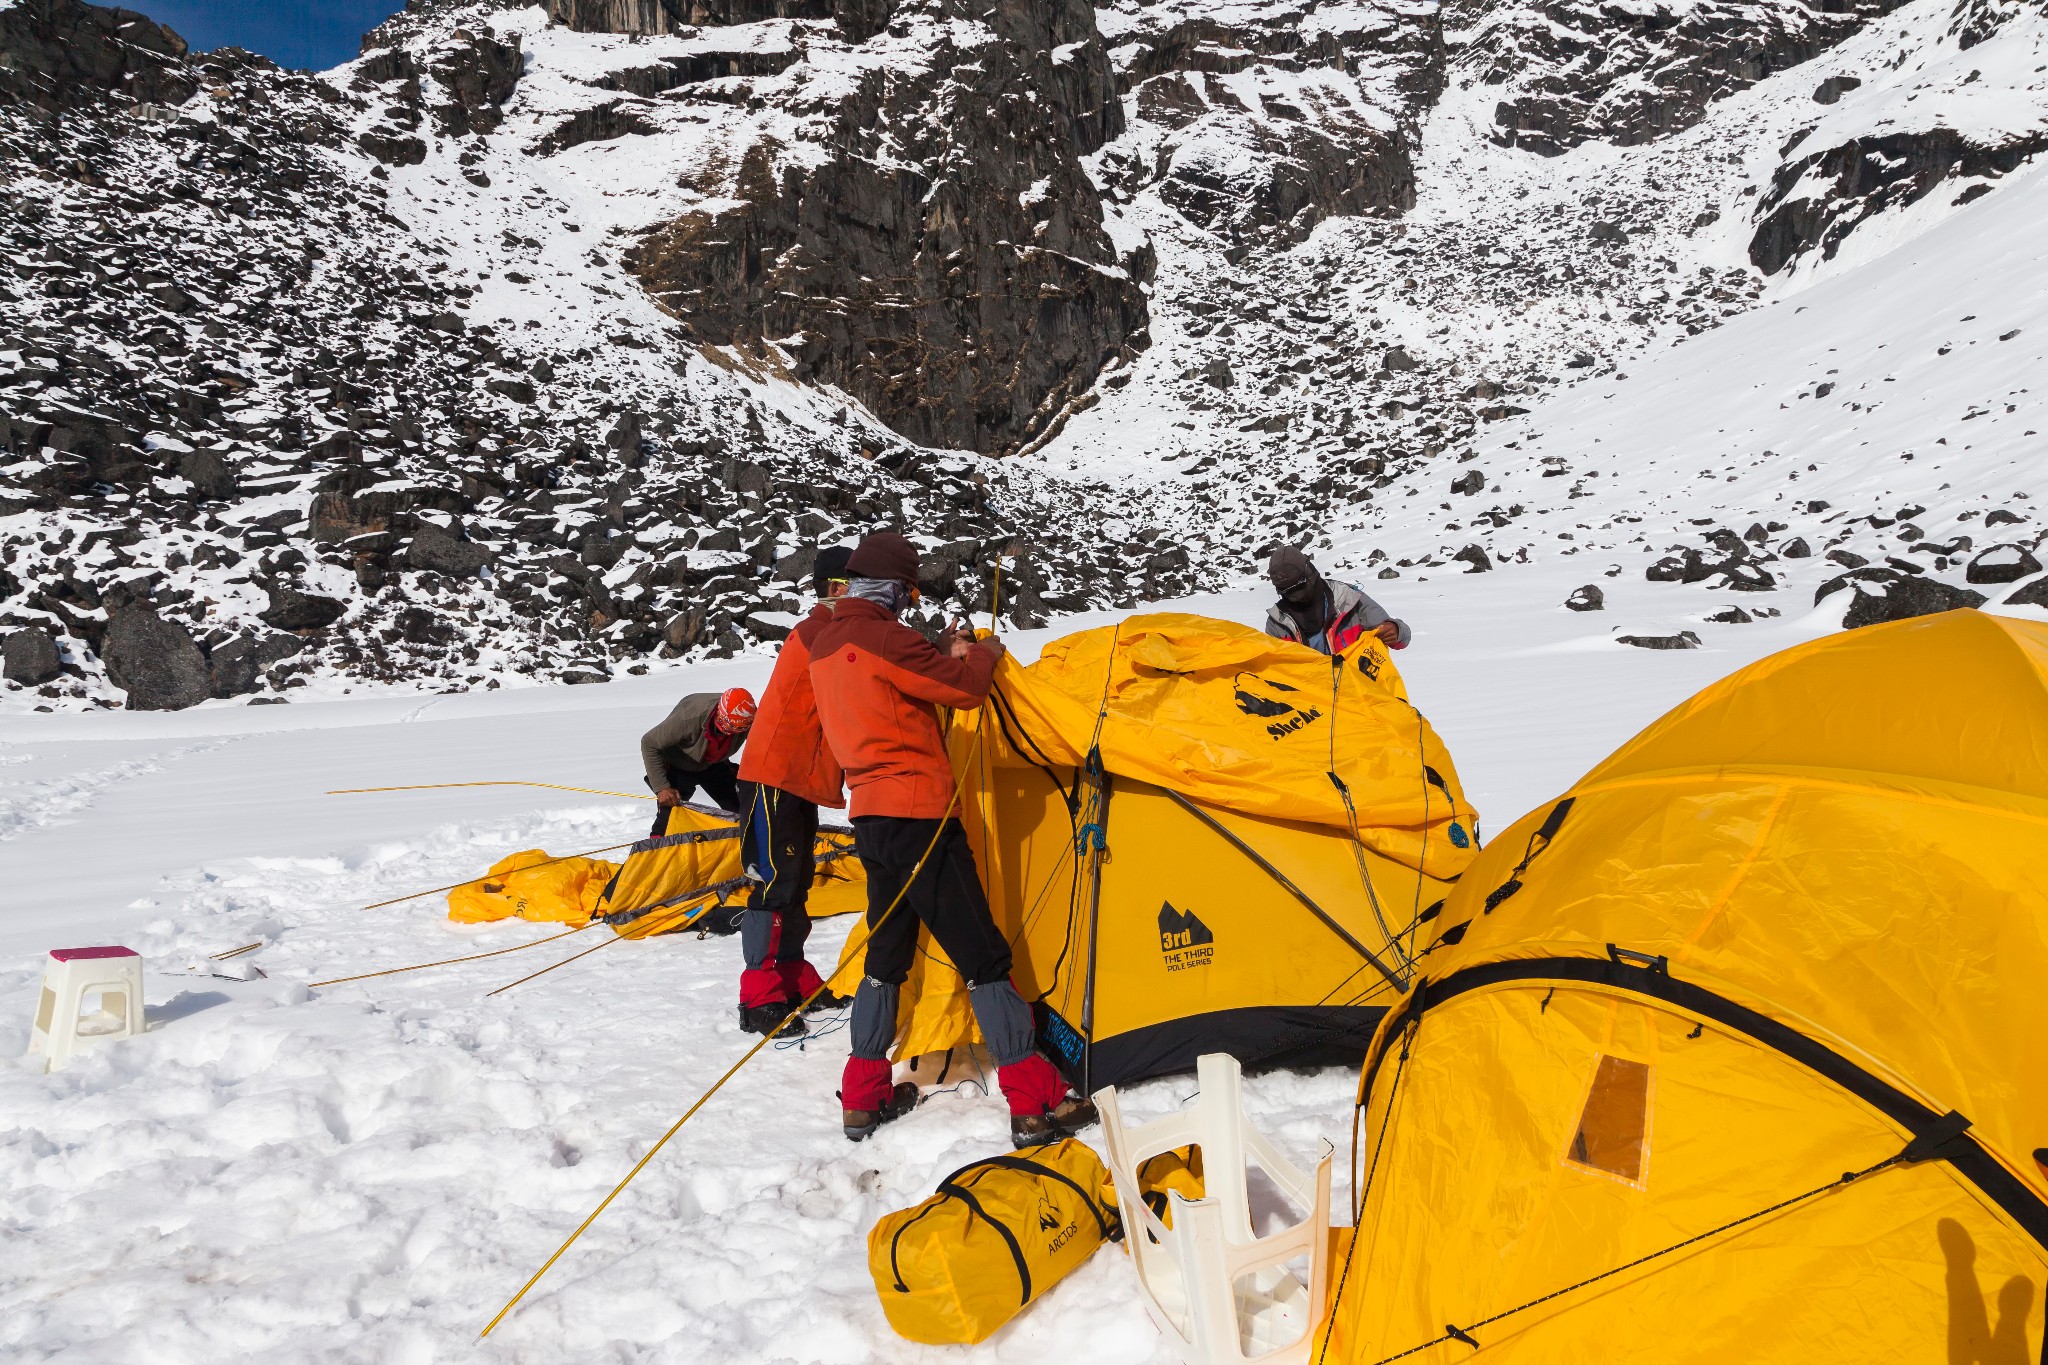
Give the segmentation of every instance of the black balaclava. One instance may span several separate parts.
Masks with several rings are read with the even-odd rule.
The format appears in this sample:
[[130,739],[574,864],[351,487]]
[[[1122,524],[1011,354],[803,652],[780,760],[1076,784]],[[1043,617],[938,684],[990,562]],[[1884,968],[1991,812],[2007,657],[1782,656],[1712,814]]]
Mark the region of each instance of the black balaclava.
[[1322,575],[1304,553],[1291,547],[1282,547],[1273,551],[1268,568],[1269,579],[1280,595],[1282,609],[1295,623],[1303,641],[1308,641],[1328,628],[1331,604],[1331,597]]

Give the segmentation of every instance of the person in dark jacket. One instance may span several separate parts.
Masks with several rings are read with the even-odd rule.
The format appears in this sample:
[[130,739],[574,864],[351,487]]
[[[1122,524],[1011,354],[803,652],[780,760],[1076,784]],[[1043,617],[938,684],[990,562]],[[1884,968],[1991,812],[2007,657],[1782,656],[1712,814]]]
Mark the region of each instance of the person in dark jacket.
[[[832,619],[834,604],[846,591],[849,547],[821,550],[812,577],[819,602],[785,640],[760,703],[738,773],[747,806],[743,856],[753,885],[741,923],[744,969],[740,978],[739,1019],[743,1031],[768,1034],[823,984],[804,951],[811,927],[806,903],[816,872],[815,848],[820,807],[844,807],[843,772],[822,735],[811,677],[811,648],[819,630]],[[828,991],[813,1002],[812,1010],[839,1007],[848,1001]],[[783,1026],[784,1037],[807,1031],[800,1016]]]
[[1302,551],[1284,546],[1274,551],[1268,564],[1268,577],[1279,593],[1279,601],[1270,608],[1265,626],[1267,635],[1303,644],[1326,655],[1341,654],[1369,632],[1394,649],[1404,649],[1412,640],[1408,625],[1391,617],[1378,603],[1355,585],[1329,583]]
[[662,722],[642,736],[640,746],[647,785],[656,793],[658,809],[652,833],[657,837],[665,832],[670,810],[701,790],[721,808],[739,814],[746,808],[738,789],[738,768],[731,758],[744,744],[757,708],[752,694],[742,687],[721,692],[686,695]]
[[916,1102],[915,1086],[893,1086],[889,1054],[896,1034],[898,993],[913,964],[921,921],[965,980],[975,1020],[998,1066],[997,1080],[1010,1108],[1012,1144],[1020,1147],[1055,1141],[1096,1118],[1091,1101],[1069,1095],[1065,1079],[1037,1049],[1032,1011],[1011,982],[1012,953],[988,905],[954,798],[955,780],[937,707],[978,709],[988,695],[1004,647],[993,637],[977,641],[957,630],[939,648],[896,618],[915,598],[919,565],[917,548],[901,535],[880,532],[862,539],[849,564],[850,588],[812,645],[812,674],[823,736],[845,768],[857,848],[868,876],[870,937],[851,1018],[852,1049],[840,1090],[844,1135],[857,1142]]

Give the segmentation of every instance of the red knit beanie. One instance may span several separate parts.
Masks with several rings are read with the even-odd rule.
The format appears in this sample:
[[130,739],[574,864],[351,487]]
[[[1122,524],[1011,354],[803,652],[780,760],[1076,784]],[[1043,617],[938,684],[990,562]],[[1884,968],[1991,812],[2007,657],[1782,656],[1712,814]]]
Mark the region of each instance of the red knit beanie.
[[877,532],[862,538],[846,565],[850,574],[857,577],[899,581],[913,586],[918,582],[919,554],[915,545],[902,535],[890,532]]

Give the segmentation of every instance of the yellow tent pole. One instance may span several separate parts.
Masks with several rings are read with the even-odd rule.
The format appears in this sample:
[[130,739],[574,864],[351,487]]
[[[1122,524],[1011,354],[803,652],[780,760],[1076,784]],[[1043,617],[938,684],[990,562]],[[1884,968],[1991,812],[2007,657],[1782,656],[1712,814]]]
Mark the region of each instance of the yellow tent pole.
[[[820,986],[770,1030],[711,1085],[656,1142],[480,1332],[480,1337],[487,1337],[671,1139],[735,1074],[774,1040],[784,1028],[831,988],[844,966],[825,977]],[[964,768],[956,783],[946,811],[927,846],[897,894],[872,927],[878,930],[900,906],[937,844],[960,799],[966,778]],[[976,749],[981,741],[977,730]],[[970,753],[968,768],[974,759]]]
[[602,921],[593,921],[547,937],[493,951],[450,959],[396,968],[309,984],[308,989],[321,988],[341,984],[493,957],[545,944],[583,931]]
[[506,786],[523,786],[604,795],[624,799],[655,800],[652,794],[629,793],[534,781],[498,780],[448,783],[417,784],[350,789],[337,789],[326,791],[327,795],[381,793],[407,791]]

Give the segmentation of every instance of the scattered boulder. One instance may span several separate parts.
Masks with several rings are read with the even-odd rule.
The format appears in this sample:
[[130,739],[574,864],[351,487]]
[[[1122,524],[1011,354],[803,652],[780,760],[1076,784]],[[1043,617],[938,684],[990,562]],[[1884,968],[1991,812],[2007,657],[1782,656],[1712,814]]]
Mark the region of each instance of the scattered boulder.
[[259,637],[239,636],[213,647],[209,660],[211,694],[218,698],[227,698],[256,691],[265,671],[305,649],[305,642],[293,634],[277,633]]
[[1986,514],[1984,518],[1984,523],[1986,527],[2003,524],[2018,524],[2023,520],[2021,516],[2005,508],[1997,508]]
[[1201,372],[1201,376],[1206,383],[1220,389],[1231,388],[1235,381],[1235,376],[1226,358],[1219,355],[1211,358]]
[[213,450],[194,450],[181,455],[177,466],[179,476],[193,484],[196,492],[209,500],[224,501],[235,497],[238,487],[234,467]]
[[2040,572],[2043,566],[2025,545],[2002,544],[1989,547],[1970,560],[1966,568],[1966,581],[1972,584],[1998,584],[2014,582]]
[[536,391],[532,382],[526,379],[498,377],[486,380],[485,387],[488,391],[523,405],[532,405],[536,400]]
[[1712,614],[1706,618],[1709,622],[1727,624],[1738,624],[1751,623],[1755,618],[1739,606],[1732,606],[1722,611]]
[[1489,571],[1493,568],[1493,564],[1483,547],[1476,544],[1469,544],[1452,556],[1452,560],[1469,564],[1468,573],[1480,573]]
[[1566,609],[1578,612],[1584,612],[1604,610],[1604,592],[1598,585],[1586,584],[1576,589],[1569,595],[1564,604]]
[[404,554],[407,567],[438,572],[457,577],[474,577],[491,559],[491,551],[431,524],[424,524],[419,527]]
[[127,708],[133,710],[175,710],[193,706],[213,695],[207,660],[186,630],[175,622],[164,620],[148,607],[137,605],[114,610],[99,648],[111,682],[127,693]]
[[302,592],[294,588],[280,584],[268,587],[269,605],[258,617],[263,622],[281,630],[293,631],[322,629],[340,619],[347,612],[346,604],[334,598]]
[[4,667],[0,667],[0,672],[7,680],[26,686],[35,686],[50,681],[61,672],[62,658],[54,638],[43,628],[30,626],[9,633],[0,649],[4,656]]
[[1804,538],[1795,537],[1780,547],[1779,554],[1785,558],[1795,559],[1811,557],[1813,553],[1811,546]]
[[1452,481],[1450,485],[1450,492],[1471,496],[1484,491],[1486,484],[1485,475],[1479,470],[1472,468]]
[[1687,630],[1669,636],[1625,635],[1616,637],[1619,643],[1645,649],[1664,650],[1696,649],[1701,647],[1701,640],[1694,632]]
[[1386,372],[1401,372],[1412,371],[1418,368],[1418,363],[1403,347],[1389,347],[1383,358],[1382,370]]
[[1775,591],[1777,585],[1775,577],[1771,573],[1757,565],[1749,563],[1728,563],[1720,569],[1721,579],[1714,586],[1722,589],[1745,592]]
[[1594,223],[1587,234],[1590,241],[1618,244],[1626,244],[1628,240],[1627,233],[1618,223],[1604,221]]
[[1825,79],[1814,92],[1812,97],[1814,101],[1823,105],[1832,105],[1840,101],[1843,95],[1860,87],[1862,82],[1859,78],[1846,75],[1835,75]]

